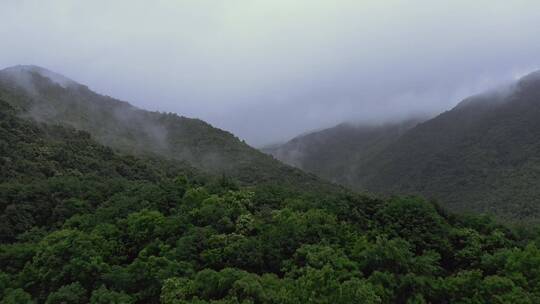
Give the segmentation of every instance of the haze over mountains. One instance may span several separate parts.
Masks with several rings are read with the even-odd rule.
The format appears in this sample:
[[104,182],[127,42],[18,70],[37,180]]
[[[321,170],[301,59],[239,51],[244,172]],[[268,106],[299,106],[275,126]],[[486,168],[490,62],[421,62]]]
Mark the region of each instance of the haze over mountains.
[[217,175],[224,174],[247,184],[295,181],[292,184],[308,187],[325,184],[318,179],[291,167],[285,165],[249,146],[230,133],[216,128],[201,120],[188,118],[171,113],[151,112],[139,109],[126,102],[95,93],[85,86],[54,72],[35,66],[15,66],[0,71],[0,98],[21,110],[23,116],[50,124],[61,124],[89,132],[101,143],[130,154],[162,156],[168,159],[186,162],[195,167]]
[[126,101],[142,109],[179,113],[188,117],[195,117],[228,131],[256,147],[287,140],[305,131],[331,127],[345,121],[379,121],[403,118],[403,113],[433,115],[455,106],[457,101],[540,67],[540,39],[535,39],[540,25],[540,2],[533,0],[501,1],[478,0],[474,1],[459,0],[441,3],[425,0],[356,1],[352,0],[239,0],[218,2],[213,0],[164,0],[153,6],[131,1],[82,1],[54,0],[45,4],[39,0],[20,1],[1,1],[0,18],[3,22],[2,41],[5,47],[0,58],[0,67],[22,64],[35,64],[70,77],[95,91]]
[[0,200],[0,304],[454,304],[540,304],[540,70],[540,45],[540,0],[493,1],[371,0],[180,0],[139,1],[0,0]]
[[452,210],[484,212],[510,219],[531,219],[540,215],[540,72],[533,72],[513,85],[467,98],[453,109],[422,123],[408,122],[401,124],[366,127],[356,127],[344,125],[298,137],[283,145],[266,151],[282,161],[358,190],[390,194],[404,193],[419,194],[434,198]]
[[381,125],[361,125],[353,123],[344,123],[334,127],[299,136],[286,143],[265,147],[261,150],[274,156],[278,159],[286,163],[316,174],[334,182],[349,185],[354,184],[356,172],[355,164],[380,152],[410,129],[420,123],[423,119],[412,119],[399,123],[389,123]]
[[[432,119],[420,118],[377,125],[345,123],[332,128],[300,136],[283,145],[273,147],[263,150],[279,160],[332,182],[357,190],[385,194],[419,194],[436,199],[451,210],[483,212],[490,213],[510,220],[533,219],[540,215],[538,157],[539,145],[538,101],[540,82],[537,72],[526,76],[513,85],[467,98],[453,109]],[[54,72],[35,66],[17,66],[0,70],[0,98],[21,109],[24,116],[40,122],[65,125],[89,132],[101,143],[127,153],[159,156],[183,162],[212,174],[224,174],[247,184],[270,183],[287,183],[311,189],[332,186],[313,176],[287,166],[252,148],[228,132],[214,128],[203,121],[166,113],[150,112],[136,108],[125,102],[93,92],[85,86]]]
[[323,304],[442,303],[503,303],[539,303],[538,281],[540,250],[536,242],[540,237],[535,229],[513,231],[485,216],[455,215],[421,198],[399,197],[384,199],[350,192],[337,188],[323,192],[313,188],[298,192],[294,179],[271,188],[259,183],[249,187],[240,187],[233,181],[207,175],[176,161],[160,157],[141,157],[120,153],[95,141],[90,133],[69,127],[38,122],[24,114],[24,109],[0,100],[0,269],[0,304],[36,303],[97,304],[177,304],[181,303],[220,304],[254,303],[275,304],[319,303]]

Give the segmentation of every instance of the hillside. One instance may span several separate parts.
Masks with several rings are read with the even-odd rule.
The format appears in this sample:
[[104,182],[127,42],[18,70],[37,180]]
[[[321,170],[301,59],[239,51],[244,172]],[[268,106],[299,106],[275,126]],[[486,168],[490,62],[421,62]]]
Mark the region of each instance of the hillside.
[[[51,225],[54,221],[55,204],[59,204],[71,193],[77,193],[88,200],[89,206],[100,204],[103,195],[112,195],[122,181],[143,182],[155,182],[182,175],[204,179],[208,177],[199,173],[185,163],[166,161],[154,158],[137,158],[132,156],[117,154],[111,149],[95,142],[88,133],[60,126],[51,126],[26,121],[17,117],[17,111],[5,102],[0,99],[0,194],[0,208],[3,212],[0,218],[0,242],[12,241],[29,227]],[[26,196],[17,196],[19,191],[27,191]],[[52,192],[44,191],[48,186]]]
[[316,193],[295,193],[287,186],[238,188],[233,181],[198,177],[196,171],[174,162],[123,155],[95,142],[88,133],[61,126],[51,126],[19,118],[16,109],[0,101],[0,149],[1,153],[0,204],[0,304],[32,303],[105,304],[160,303],[169,304],[192,303],[269,303],[479,303],[535,303],[539,301],[540,250],[534,240],[537,234],[519,235],[485,217],[455,216],[420,198],[395,198],[388,200],[337,191],[323,195]]
[[356,181],[356,164],[375,155],[383,150],[407,131],[422,121],[416,118],[399,123],[391,123],[380,125],[358,125],[346,123],[327,129],[296,137],[284,144],[261,149],[267,153],[288,164],[315,174],[333,182],[349,186],[354,186]]
[[492,213],[515,220],[539,218],[540,212],[540,73],[534,73],[518,81],[513,87],[503,91],[487,93],[466,99],[453,109],[416,127],[387,148],[384,152],[371,159],[358,169],[358,187],[374,191],[409,192],[419,193],[438,198],[447,206],[455,210],[469,210]]
[[[298,138],[273,152],[277,158],[357,190],[388,194],[419,194],[436,199],[452,211],[470,211],[494,214],[498,217],[513,221],[540,219],[540,71],[523,78],[511,86],[467,98],[453,109],[403,132],[401,128],[379,129],[374,132],[367,132],[368,136],[357,136],[363,132],[342,126]],[[297,158],[290,162],[291,155]]]
[[150,112],[136,108],[128,103],[95,93],[85,86],[58,74],[36,66],[16,66],[0,71],[0,98],[21,110],[22,116],[50,124],[60,124],[88,132],[101,143],[123,152],[134,153],[138,155],[155,155],[169,159],[188,162],[192,166],[213,174],[230,176],[245,184],[268,183],[290,183],[306,189],[333,187],[317,178],[285,165],[249,146],[228,132],[215,128],[201,120],[188,118],[169,113]]

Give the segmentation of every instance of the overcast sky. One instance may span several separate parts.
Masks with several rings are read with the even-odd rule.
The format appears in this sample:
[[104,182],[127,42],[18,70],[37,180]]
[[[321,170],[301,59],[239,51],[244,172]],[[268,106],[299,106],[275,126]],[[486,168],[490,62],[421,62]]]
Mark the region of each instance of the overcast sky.
[[121,1],[100,0],[86,1],[0,0],[0,67],[22,64],[35,64],[68,76],[98,92],[125,100],[145,109],[172,112],[203,119],[218,127],[228,130],[255,146],[283,140],[308,130],[331,126],[346,120],[371,122],[398,119],[419,113],[435,113],[449,109],[466,96],[499,85],[540,67],[540,0],[401,1],[367,0],[219,0]]

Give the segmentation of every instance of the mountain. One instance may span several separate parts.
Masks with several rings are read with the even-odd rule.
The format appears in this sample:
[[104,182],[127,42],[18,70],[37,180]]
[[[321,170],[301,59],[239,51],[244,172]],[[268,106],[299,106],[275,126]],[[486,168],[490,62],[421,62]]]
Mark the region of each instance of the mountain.
[[[16,236],[32,227],[40,227],[50,225],[59,219],[55,214],[55,209],[67,196],[76,194],[87,201],[86,209],[101,203],[105,198],[122,189],[119,185],[123,181],[138,182],[155,182],[182,175],[192,178],[206,178],[193,168],[184,163],[153,158],[141,158],[115,153],[111,148],[101,145],[94,140],[89,133],[56,125],[41,124],[19,118],[18,111],[4,101],[0,100],[0,184],[0,242],[13,241]],[[21,196],[22,191],[26,194]]]
[[[290,162],[287,157],[295,151],[294,140],[283,148],[286,152],[273,152],[277,157],[331,180],[340,182],[358,190],[389,194],[404,193],[419,194],[436,199],[451,210],[482,212],[494,214],[503,219],[515,221],[540,219],[540,71],[522,78],[513,85],[467,98],[454,108],[403,132],[392,132],[393,136],[381,146],[370,138],[356,137],[345,128],[341,127],[310,135],[320,141],[305,138],[295,139],[308,147],[302,147],[301,151],[309,151],[306,157]],[[336,163],[347,171],[340,170],[332,171]]]
[[326,193],[289,191],[295,185],[282,185],[278,188],[257,185],[245,188],[219,178],[200,177],[197,171],[175,161],[122,154],[96,142],[89,133],[64,126],[52,125],[21,118],[19,110],[0,100],[0,277],[0,303],[102,303],[149,304],[203,303],[339,303],[539,303],[538,275],[540,268],[540,249],[537,244],[538,234],[518,234],[486,217],[456,216],[423,199],[403,197],[383,199],[336,190]]
[[412,119],[398,123],[391,123],[380,125],[357,125],[350,123],[341,124],[331,128],[299,136],[284,144],[263,148],[262,151],[269,154],[286,163],[334,182],[354,187],[355,182],[356,164],[380,152],[407,131],[423,120],[417,119]]
[[540,214],[540,71],[524,77],[511,87],[467,98],[452,110],[444,113],[418,126],[405,134],[382,153],[378,154],[358,170],[358,187],[377,192],[412,192],[438,198],[453,210],[468,210],[492,213],[515,220],[538,218]]
[[23,117],[50,124],[60,124],[90,133],[97,141],[120,151],[140,155],[154,155],[180,161],[184,161],[195,167],[216,175],[224,175],[232,177],[246,184],[265,183],[289,183],[306,188],[318,188],[333,187],[312,175],[305,174],[299,170],[285,165],[265,154],[249,146],[230,133],[213,127],[202,120],[188,118],[169,113],[161,113],[142,110],[122,101],[95,93],[87,87],[56,73],[37,66],[17,66],[0,70],[0,99],[4,100],[21,111]]

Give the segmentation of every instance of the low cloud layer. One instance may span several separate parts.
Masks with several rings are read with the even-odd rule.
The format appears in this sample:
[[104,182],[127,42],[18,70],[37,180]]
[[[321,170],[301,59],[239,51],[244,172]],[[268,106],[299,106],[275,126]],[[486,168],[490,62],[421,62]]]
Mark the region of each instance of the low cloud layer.
[[466,96],[503,84],[540,67],[540,42],[537,32],[540,27],[540,2],[531,0],[501,1],[442,1],[272,0],[240,0],[220,1],[210,0],[154,1],[151,5],[146,1],[70,1],[8,0],[0,2],[0,39],[2,43],[1,68],[22,63],[40,65],[87,85],[95,91],[123,99],[143,108],[177,113],[206,120],[216,126],[229,130],[253,145],[260,145],[286,139],[304,131],[333,125],[343,121],[381,121],[440,112],[453,106]]

